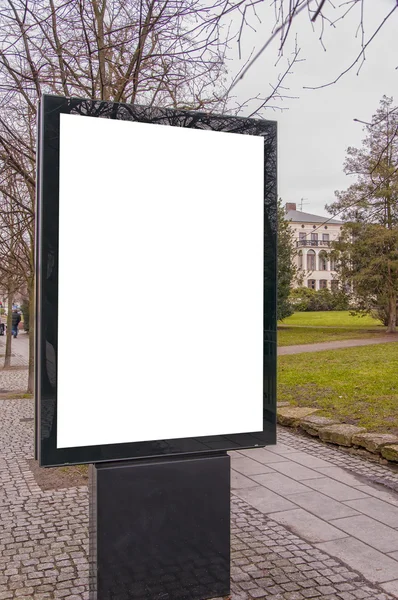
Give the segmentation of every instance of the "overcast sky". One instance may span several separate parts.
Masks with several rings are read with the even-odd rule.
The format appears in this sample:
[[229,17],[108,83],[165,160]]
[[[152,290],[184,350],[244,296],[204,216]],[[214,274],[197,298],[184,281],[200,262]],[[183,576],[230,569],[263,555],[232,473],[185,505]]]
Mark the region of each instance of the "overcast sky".
[[[354,118],[370,121],[383,95],[392,96],[398,105],[398,10],[390,19],[372,43],[367,53],[367,59],[358,76],[355,68],[334,85],[320,90],[305,90],[303,86],[319,86],[335,79],[355,58],[360,48],[359,41],[355,39],[355,31],[358,24],[358,11],[339,23],[337,29],[327,28],[324,35],[327,52],[323,50],[318,40],[319,34],[313,33],[306,14],[300,15],[296,21],[295,31],[298,35],[298,44],[301,48],[300,56],[306,61],[295,65],[293,73],[287,81],[289,95],[299,97],[295,100],[287,100],[279,105],[287,108],[284,112],[268,110],[264,117],[278,121],[279,149],[279,194],[285,202],[295,202],[299,205],[303,197],[303,211],[327,216],[324,206],[334,200],[334,190],[347,188],[351,179],[342,171],[347,146],[359,146],[364,135],[362,125],[354,122]],[[235,90],[238,99],[243,100],[260,92],[269,93],[269,81],[275,81],[277,75],[283,68],[283,64],[274,68],[277,47],[275,43],[254,65]],[[365,0],[365,35],[371,35],[386,14],[395,5],[395,0]],[[272,14],[263,9],[262,22],[254,33],[246,27],[243,42],[243,49],[247,56],[253,46],[260,47],[269,33]],[[230,65],[234,70],[241,64],[235,56]],[[287,50],[292,51],[294,44],[294,33]]]

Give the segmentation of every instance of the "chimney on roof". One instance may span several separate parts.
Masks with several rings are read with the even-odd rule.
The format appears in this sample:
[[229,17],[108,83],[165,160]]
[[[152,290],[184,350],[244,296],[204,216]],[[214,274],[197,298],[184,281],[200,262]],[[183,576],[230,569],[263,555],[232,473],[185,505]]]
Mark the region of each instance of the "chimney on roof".
[[285,213],[292,210],[296,211],[297,210],[296,205],[296,203],[286,203],[285,206]]

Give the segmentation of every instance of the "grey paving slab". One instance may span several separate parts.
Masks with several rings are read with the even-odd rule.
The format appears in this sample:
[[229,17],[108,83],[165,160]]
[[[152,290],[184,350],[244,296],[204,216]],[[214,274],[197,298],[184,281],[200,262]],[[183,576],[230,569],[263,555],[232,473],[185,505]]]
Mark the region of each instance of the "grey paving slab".
[[393,553],[388,553],[391,558],[393,558],[398,561],[398,552],[391,552]]
[[324,460],[314,456],[308,454],[304,452],[298,452],[291,455],[291,460],[298,463],[302,465],[313,469],[320,468],[326,468],[330,467],[330,463]]
[[281,495],[285,495],[299,493],[305,493],[309,491],[307,487],[295,480],[280,473],[271,472],[273,473],[269,473],[260,475],[253,475],[252,480]]
[[231,469],[231,490],[252,487],[256,486],[256,482],[253,481],[253,480],[246,477],[240,473]]
[[334,520],[331,523],[345,532],[362,541],[374,548],[382,552],[387,553],[398,551],[398,531],[379,522],[365,515],[357,515],[359,516],[350,517]]
[[248,457],[258,461],[266,465],[269,465],[273,463],[286,461],[285,455],[281,455],[270,451],[264,448],[259,448],[261,449],[244,450],[240,452],[240,454]]
[[271,465],[273,469],[286,475],[298,481],[304,481],[323,477],[323,475],[316,471],[307,467],[300,465],[289,460],[284,462],[275,463]]
[[275,600],[303,600],[307,598],[316,598],[320,600],[392,600],[393,596],[385,593],[380,587],[366,583],[360,575],[340,562],[288,530],[280,524],[267,517],[240,499],[233,497],[231,531],[232,535],[231,600],[251,600],[257,598],[264,598]]
[[362,572],[366,571],[368,579],[374,583],[381,583],[396,580],[398,571],[398,562],[364,543],[350,536],[342,539],[315,544],[317,548],[331,554],[344,562],[352,568]]
[[268,514],[285,510],[296,508],[293,503],[279,495],[261,486],[255,488],[239,489],[235,490],[235,494],[249,504],[264,514]]
[[335,480],[325,477],[318,479],[310,480],[306,482],[309,487],[339,501],[354,500],[354,499],[369,498],[367,494],[362,491]]
[[331,478],[354,487],[365,484],[363,478],[347,471],[340,467],[334,466],[330,466],[328,467],[314,467],[314,469],[323,475]]
[[297,452],[298,451],[290,446],[278,443],[276,444],[267,446],[267,449],[271,452],[281,455],[290,454]]
[[391,527],[398,527],[398,508],[377,498],[368,498],[344,502],[344,504],[377,520]]
[[[388,485],[398,493],[398,471],[393,469],[388,465],[371,461],[366,457],[351,453],[346,449],[333,445],[320,443],[319,440],[302,435],[292,429],[278,427],[278,440],[282,443],[290,446],[298,451],[307,453],[325,460],[333,467],[338,467],[344,472],[350,474],[359,480],[364,484],[371,482]],[[351,485],[355,484],[348,481],[342,481]]]
[[357,487],[357,489],[366,493],[367,494],[380,499],[393,505],[398,507],[398,496],[395,492],[390,491],[386,488],[377,487],[369,485],[362,485]]
[[398,579],[395,580],[387,583],[385,583],[381,584],[381,586],[387,593],[392,594],[398,597]]
[[308,512],[300,508],[271,514],[272,519],[287,527],[296,534],[308,541],[314,543],[328,541],[347,537],[346,533]]
[[273,472],[271,469],[262,463],[247,457],[241,457],[243,456],[235,457],[233,455],[231,462],[233,469],[245,475],[255,475],[257,474]]
[[286,497],[299,506],[321,518],[327,521],[334,519],[357,515],[359,513],[353,509],[340,502],[339,502],[316,491],[312,491],[302,494],[296,494]]

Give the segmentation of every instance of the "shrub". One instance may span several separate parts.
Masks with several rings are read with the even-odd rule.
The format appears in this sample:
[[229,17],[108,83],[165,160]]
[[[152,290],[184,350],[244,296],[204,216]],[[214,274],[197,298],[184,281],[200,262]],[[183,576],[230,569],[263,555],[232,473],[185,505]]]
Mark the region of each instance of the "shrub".
[[299,312],[317,311],[349,310],[349,299],[346,293],[342,290],[334,291],[327,289],[315,290],[303,287],[292,290],[291,297],[291,301],[294,306],[295,310]]
[[315,290],[310,289],[306,287],[301,287],[291,290],[291,302],[294,307],[295,311],[301,312],[305,312],[309,310],[309,306],[313,297],[316,293]]

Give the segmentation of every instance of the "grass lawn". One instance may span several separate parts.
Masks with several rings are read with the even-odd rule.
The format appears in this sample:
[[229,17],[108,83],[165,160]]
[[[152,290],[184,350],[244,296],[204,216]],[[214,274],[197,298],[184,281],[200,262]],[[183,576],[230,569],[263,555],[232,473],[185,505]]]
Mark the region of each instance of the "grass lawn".
[[322,352],[282,356],[278,358],[278,401],[288,401],[293,405],[317,407],[323,411],[318,414],[340,418],[343,422],[360,425],[374,431],[398,433],[398,340],[397,343],[392,343]]
[[377,327],[382,330],[383,326],[380,321],[377,320],[368,315],[362,316],[352,316],[349,311],[316,311],[312,312],[297,312],[284,320],[281,324],[286,326],[325,327],[325,326],[332,327],[362,328]]
[[300,345],[340,340],[376,338],[383,335],[385,328],[374,331],[367,329],[361,330],[357,329],[329,328],[284,327],[278,327],[278,346]]
[[360,317],[350,315],[349,311],[325,311],[321,312],[299,312],[294,314],[278,324],[278,345],[281,346],[316,343],[330,341],[352,339],[360,339],[376,337],[384,334],[386,328],[378,321],[369,316]]

